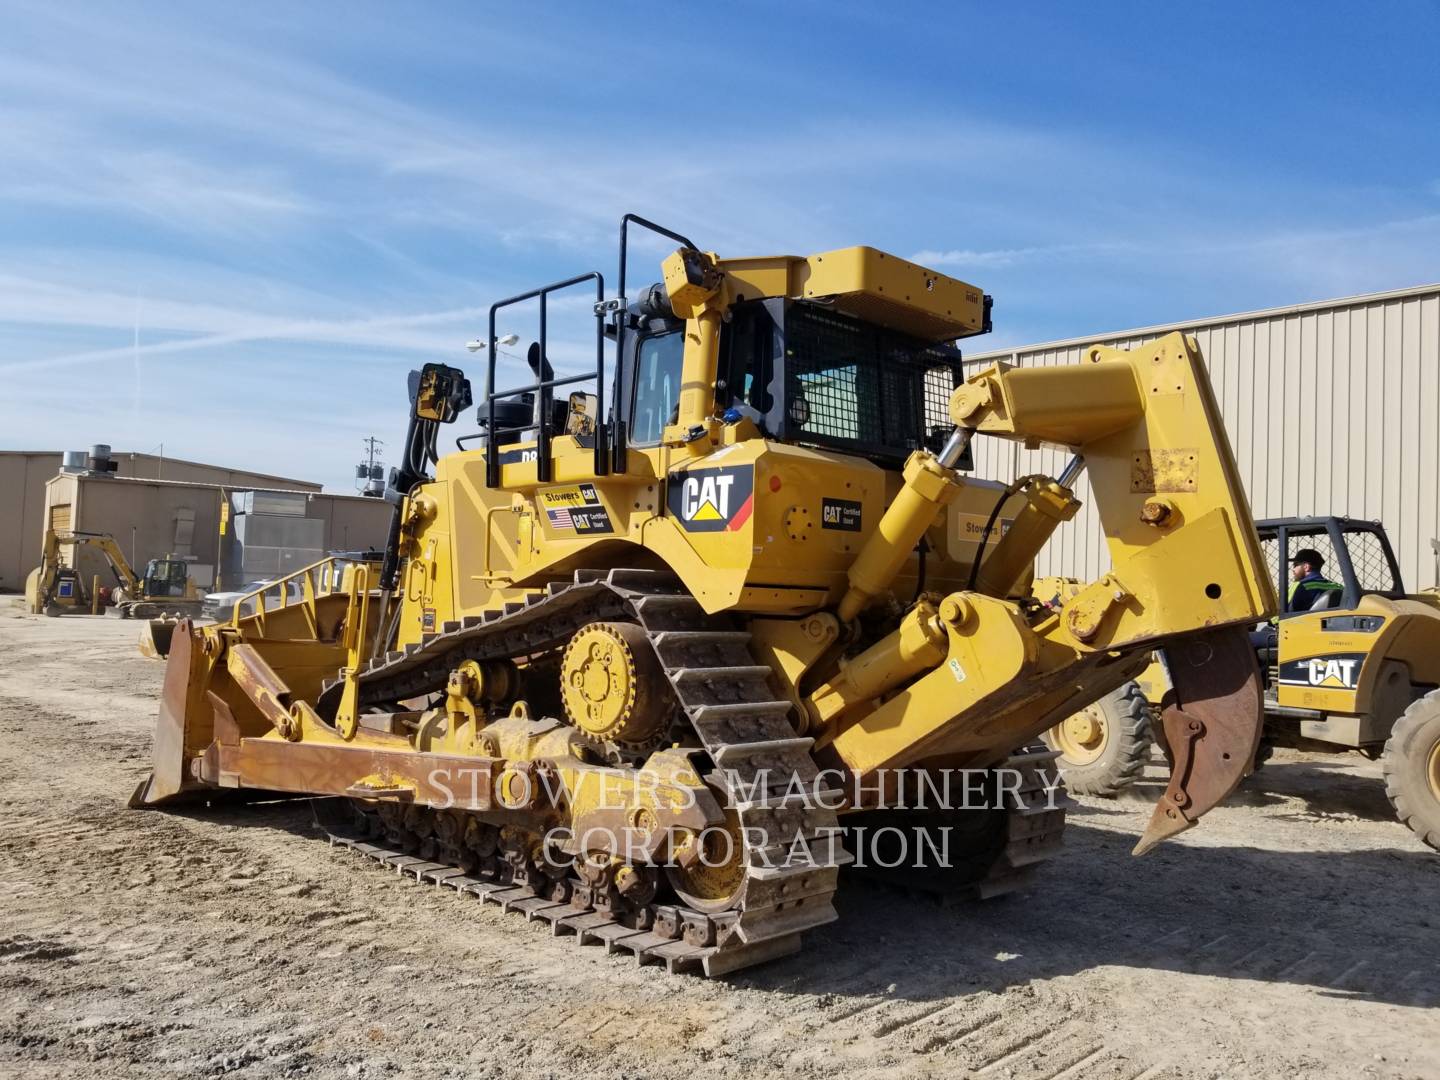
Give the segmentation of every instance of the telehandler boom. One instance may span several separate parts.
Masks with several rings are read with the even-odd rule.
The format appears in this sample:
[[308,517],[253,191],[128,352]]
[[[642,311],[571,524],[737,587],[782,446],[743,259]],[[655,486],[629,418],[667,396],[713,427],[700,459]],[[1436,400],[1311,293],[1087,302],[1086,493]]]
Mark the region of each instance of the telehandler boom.
[[[408,456],[392,478],[396,516],[383,563],[322,563],[302,574],[303,596],[214,627],[177,629],[166,674],[152,774],[133,801],[150,806],[235,788],[329,796],[351,814],[328,829],[353,850],[669,967],[717,974],[797,950],[801,931],[831,921],[840,866],[852,861],[930,889],[986,895],[1012,888],[1058,846],[1066,803],[1038,734],[1134,677],[1157,646],[1167,649],[1177,692],[1165,719],[1175,770],[1137,853],[1191,826],[1250,770],[1261,719],[1259,671],[1245,631],[1277,606],[1197,346],[1177,333],[1130,352],[1092,347],[1078,366],[1017,369],[999,364],[965,378],[954,341],[989,330],[990,299],[973,286],[867,247],[804,256],[722,260],[679,235],[629,215],[622,224],[619,296],[594,272],[492,306],[480,445],[441,456],[437,433],[472,404],[469,383],[458,370],[433,363],[412,376]],[[1054,612],[1028,599],[1034,554],[1079,507],[1071,485],[1088,468],[1114,567]],[[965,474],[977,436],[1068,448],[1075,457],[1060,478],[1032,475],[1008,485]],[[583,288],[593,295],[594,370],[557,377],[550,363],[547,319],[556,293]],[[496,319],[522,302],[540,309],[529,385],[496,390]],[[626,244],[632,227],[654,230],[677,245],[656,285],[626,294]],[[939,796],[961,774],[965,800]]]

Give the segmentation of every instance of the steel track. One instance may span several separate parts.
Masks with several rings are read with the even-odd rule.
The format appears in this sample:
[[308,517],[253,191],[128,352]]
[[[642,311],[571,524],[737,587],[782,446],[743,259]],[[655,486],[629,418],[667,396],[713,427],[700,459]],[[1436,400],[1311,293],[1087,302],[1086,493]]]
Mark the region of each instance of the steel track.
[[[589,622],[619,619],[636,622],[645,630],[686,718],[716,768],[705,778],[737,812],[746,837],[767,837],[767,846],[745,846],[745,880],[732,910],[708,914],[669,903],[629,904],[591,888],[578,878],[556,881],[501,861],[469,858],[383,824],[370,808],[349,824],[334,817],[322,823],[331,841],[418,879],[448,886],[551,924],[554,932],[633,954],[640,963],[662,963],[673,972],[699,970],[713,976],[796,952],[802,931],[832,922],[839,867],[851,860],[840,842],[836,792],[816,792],[818,770],[810,755],[812,739],[797,736],[788,718],[791,706],[770,690],[767,667],[756,664],[749,648],[750,635],[728,615],[708,615],[670,576],[648,571],[583,572],[524,601],[444,626],[418,643],[370,662],[359,674],[362,707],[392,703],[442,689],[450,670],[463,661],[523,657],[557,647]],[[952,896],[990,896],[1014,890],[1059,847],[1067,799],[1051,807],[1015,808],[1006,815],[1003,844],[988,865],[964,874],[885,874],[894,883]],[[1032,796],[1046,788],[1054,752],[1025,750],[1003,763],[1021,771],[1021,794]],[[342,685],[336,678],[323,686],[320,709],[333,708]]]

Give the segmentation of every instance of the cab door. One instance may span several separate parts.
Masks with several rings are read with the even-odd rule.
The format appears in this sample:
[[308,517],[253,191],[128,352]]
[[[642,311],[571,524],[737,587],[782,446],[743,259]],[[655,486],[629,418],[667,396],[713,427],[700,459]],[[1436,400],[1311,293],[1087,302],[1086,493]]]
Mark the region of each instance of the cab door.
[[1288,609],[1290,590],[1290,558],[1301,548],[1314,548],[1324,559],[1324,575],[1340,584],[1340,591],[1322,595],[1322,601],[1308,610],[1293,612],[1282,610],[1278,620],[1278,638],[1272,675],[1276,704],[1282,707],[1321,713],[1355,713],[1358,689],[1373,634],[1356,633],[1355,608],[1363,594],[1355,573],[1343,522],[1332,518],[1317,526],[1303,523],[1279,529],[1276,541],[1281,595]]

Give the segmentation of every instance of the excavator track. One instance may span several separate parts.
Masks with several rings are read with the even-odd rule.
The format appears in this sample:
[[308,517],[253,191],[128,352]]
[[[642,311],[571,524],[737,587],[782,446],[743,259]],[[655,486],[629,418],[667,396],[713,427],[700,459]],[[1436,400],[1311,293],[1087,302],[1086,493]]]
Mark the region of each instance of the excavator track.
[[[503,860],[474,860],[425,840],[436,832],[420,810],[405,829],[380,820],[374,804],[358,803],[355,821],[341,820],[326,808],[321,823],[332,842],[423,882],[446,886],[550,924],[556,935],[573,934],[581,944],[604,944],[609,952],[633,953],[639,963],[662,963],[672,972],[701,970],[712,977],[795,952],[802,932],[837,918],[832,902],[840,867],[850,861],[835,810],[841,794],[817,789],[819,772],[810,754],[811,738],[797,736],[788,716],[792,707],[769,688],[769,669],[754,662],[747,633],[728,615],[709,615],[671,577],[650,571],[587,572],[499,609],[444,626],[420,642],[372,661],[359,674],[362,710],[439,691],[452,668],[464,661],[523,657],[554,648],[589,622],[622,619],[640,624],[660,661],[676,700],[715,767],[705,779],[736,814],[745,846],[744,882],[729,910],[706,912],[675,903],[624,904],[591,889],[576,874],[563,881],[517,870]],[[1066,802],[1062,793],[1056,806],[1006,811],[1000,845],[961,867],[879,875],[889,883],[948,897],[988,897],[1023,885],[1034,865],[1058,849]],[[1055,754],[1041,749],[1024,750],[1002,764],[1020,771],[1019,793],[1028,802],[1045,792]],[[342,687],[338,677],[321,688],[320,709],[333,708]],[[757,836],[769,841],[762,847],[747,841]]]
[[200,602],[124,601],[107,610],[118,618],[138,620],[165,618],[189,618],[194,619],[200,616],[201,607]]

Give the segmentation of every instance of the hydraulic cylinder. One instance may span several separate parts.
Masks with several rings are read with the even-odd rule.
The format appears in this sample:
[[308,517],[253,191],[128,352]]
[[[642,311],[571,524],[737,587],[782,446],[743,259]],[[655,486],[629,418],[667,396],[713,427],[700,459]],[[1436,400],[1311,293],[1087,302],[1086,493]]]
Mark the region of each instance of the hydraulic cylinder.
[[847,572],[850,588],[842,599],[836,613],[842,623],[851,622],[874,596],[887,589],[941,509],[957,496],[961,482],[957,475],[927,451],[919,450],[911,455],[904,468],[904,484]]
[[1034,480],[1022,490],[1026,503],[983,561],[976,583],[977,590],[991,596],[1005,599],[1032,568],[1036,557],[1061,523],[1071,520],[1082,504],[1070,490],[1054,480]]

